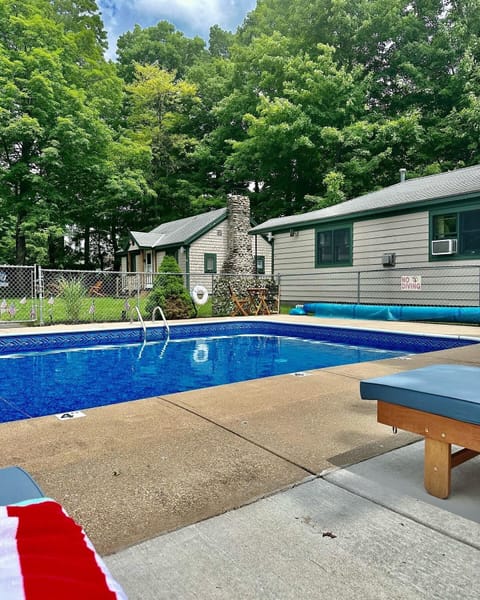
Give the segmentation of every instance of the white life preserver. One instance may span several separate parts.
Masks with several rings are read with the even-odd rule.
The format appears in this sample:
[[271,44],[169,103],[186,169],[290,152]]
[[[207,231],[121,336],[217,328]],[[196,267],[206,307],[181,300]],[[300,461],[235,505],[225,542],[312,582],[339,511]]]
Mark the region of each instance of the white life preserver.
[[191,293],[192,298],[195,304],[200,306],[205,304],[208,300],[208,291],[205,287],[201,285],[196,285],[193,289]]

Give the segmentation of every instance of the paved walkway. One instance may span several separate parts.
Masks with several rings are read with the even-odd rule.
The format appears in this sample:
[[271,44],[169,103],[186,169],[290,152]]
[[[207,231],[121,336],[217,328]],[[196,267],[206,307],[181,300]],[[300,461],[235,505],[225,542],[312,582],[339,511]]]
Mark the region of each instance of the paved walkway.
[[[338,479],[366,460],[418,440],[408,433],[392,434],[390,428],[377,424],[374,403],[359,398],[359,380],[435,363],[480,364],[480,346],[473,345],[457,349],[312,371],[307,377],[281,376],[86,410],[86,418],[64,421],[50,417],[0,424],[0,466],[16,464],[28,470],[47,494],[61,502],[69,513],[80,522],[132,598],[383,598],[471,598],[479,578],[477,545],[450,532],[468,529],[478,538],[478,524],[457,525],[464,517],[445,511],[454,521],[450,531],[445,533],[413,512],[402,513],[377,493],[370,497],[373,480],[352,472],[359,487]],[[480,338],[480,328],[471,326],[372,322],[280,316],[276,320]],[[418,457],[410,474],[422,473],[422,458]],[[478,491],[465,489],[473,499],[474,513],[479,499]],[[431,508],[440,512],[433,523],[446,521],[442,507]],[[479,468],[477,459],[460,467]],[[386,488],[393,489],[391,481],[405,477],[392,475]],[[450,595],[452,585],[458,585],[459,595]],[[394,497],[407,498],[402,489]],[[385,489],[382,479],[375,489]],[[11,328],[0,335],[11,335]]]
[[[303,484],[241,508],[153,539],[107,558],[107,563],[113,575],[120,581],[131,600],[192,599],[212,600],[305,599],[412,599],[477,600],[480,596],[480,459],[456,468],[453,496],[440,507],[424,494],[421,479],[423,452],[423,441],[413,444]],[[471,521],[460,515],[468,504],[476,507]],[[406,475],[408,492],[394,483]]]

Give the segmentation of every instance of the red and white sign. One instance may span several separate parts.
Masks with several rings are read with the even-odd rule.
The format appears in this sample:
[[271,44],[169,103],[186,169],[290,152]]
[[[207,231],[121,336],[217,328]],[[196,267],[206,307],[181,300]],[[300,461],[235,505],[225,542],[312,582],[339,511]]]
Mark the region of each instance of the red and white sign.
[[401,291],[421,291],[422,287],[422,283],[421,276],[405,275],[401,277]]

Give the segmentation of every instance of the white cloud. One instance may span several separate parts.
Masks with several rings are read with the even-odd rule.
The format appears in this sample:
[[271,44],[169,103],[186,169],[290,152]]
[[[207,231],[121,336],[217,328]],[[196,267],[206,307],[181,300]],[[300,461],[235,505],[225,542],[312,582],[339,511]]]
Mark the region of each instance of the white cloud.
[[225,29],[234,31],[249,11],[253,10],[256,4],[256,0],[98,0],[100,9],[109,40],[109,56],[113,57],[117,38],[121,34],[133,29],[135,24],[145,27],[150,27],[163,20],[167,20],[188,37],[198,35],[207,40],[210,27],[215,24]]
[[231,3],[226,3],[219,0],[170,0],[166,1],[162,0],[138,0],[132,3],[138,13],[147,13],[150,17],[154,17],[160,20],[168,20],[174,22],[178,20],[185,21],[199,26],[202,22],[210,26],[212,23],[223,22],[232,8]]

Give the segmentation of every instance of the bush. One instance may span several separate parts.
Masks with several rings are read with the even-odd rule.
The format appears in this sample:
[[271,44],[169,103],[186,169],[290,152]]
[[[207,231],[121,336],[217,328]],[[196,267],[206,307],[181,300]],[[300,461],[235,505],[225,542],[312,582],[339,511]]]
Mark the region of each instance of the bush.
[[82,308],[83,300],[86,294],[86,288],[81,278],[75,278],[71,279],[61,278],[58,283],[59,295],[64,301],[66,317],[70,321],[74,323],[79,321]]
[[194,316],[195,312],[194,306],[189,293],[183,282],[183,275],[178,264],[173,256],[165,256],[158,270],[158,274],[155,278],[152,289],[148,296],[145,308],[146,318],[150,319],[153,311],[156,306],[161,306],[167,319],[179,319],[190,318]]

